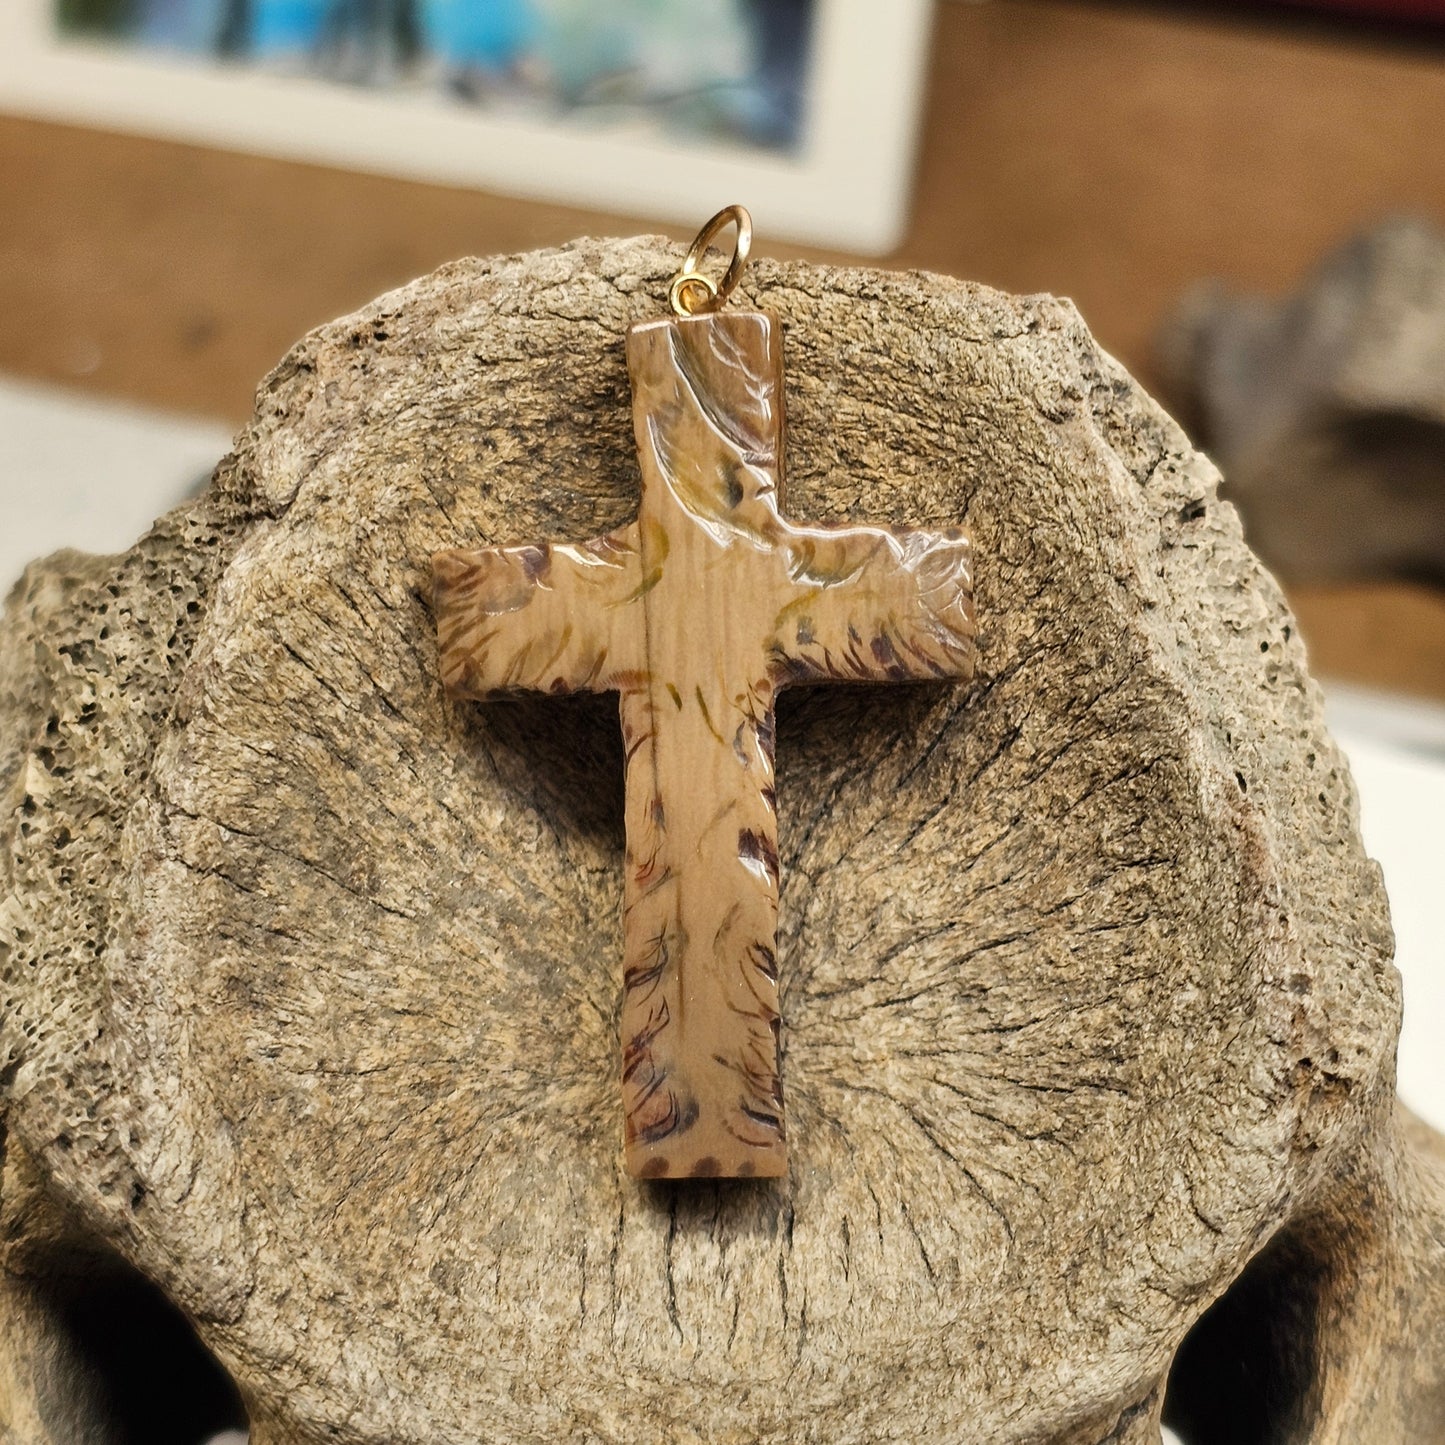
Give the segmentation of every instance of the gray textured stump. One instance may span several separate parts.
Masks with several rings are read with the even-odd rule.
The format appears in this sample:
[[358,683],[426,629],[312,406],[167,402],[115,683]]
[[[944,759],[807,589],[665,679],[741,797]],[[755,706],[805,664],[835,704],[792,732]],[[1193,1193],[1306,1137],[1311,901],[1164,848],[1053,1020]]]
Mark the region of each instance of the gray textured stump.
[[1182,1345],[1170,1410],[1197,1440],[1396,1441],[1445,1429],[1445,1173],[1437,1141],[1393,1105],[1399,992],[1382,887],[1357,838],[1353,792],[1282,598],[1246,548],[1210,466],[1089,336],[1070,306],[926,277],[759,263],[743,289],[786,319],[793,513],[970,527],[977,547],[978,683],[792,695],[779,711],[780,955],[791,1176],[775,1183],[654,1185],[623,1173],[617,1074],[622,824],[621,749],[611,700],[461,705],[443,699],[427,582],[433,551],[536,535],[585,539],[627,520],[638,495],[621,337],[630,320],[659,313],[675,250],[637,239],[450,267],[304,339],[261,388],[254,420],[206,492],[117,559],[63,555],[28,572],[0,633],[5,1115],[0,1413],[9,1442],[107,1440],[104,1378],[79,1388],[87,1348],[72,1327],[92,1259],[127,1262],[178,1304],[245,1393],[258,1445],[310,1442],[1097,1442],[1157,1440],[1164,1378]]

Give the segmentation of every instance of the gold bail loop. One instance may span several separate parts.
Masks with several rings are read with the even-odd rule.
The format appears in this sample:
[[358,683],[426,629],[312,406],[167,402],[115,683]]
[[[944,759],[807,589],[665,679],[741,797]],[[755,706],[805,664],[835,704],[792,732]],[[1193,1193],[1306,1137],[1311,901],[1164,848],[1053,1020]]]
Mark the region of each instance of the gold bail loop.
[[[669,285],[668,298],[673,311],[680,316],[691,316],[715,310],[724,304],[740,280],[749,255],[752,237],[752,219],[745,207],[735,204],[723,208],[704,225],[692,243],[681,268]],[[699,270],[710,243],[729,225],[735,225],[736,237],[733,255],[720,281],[715,283]]]

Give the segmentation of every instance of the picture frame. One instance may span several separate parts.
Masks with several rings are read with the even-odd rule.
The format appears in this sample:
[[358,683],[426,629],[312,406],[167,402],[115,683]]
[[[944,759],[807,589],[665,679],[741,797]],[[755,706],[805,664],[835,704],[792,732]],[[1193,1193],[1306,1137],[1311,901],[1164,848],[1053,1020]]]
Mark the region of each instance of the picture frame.
[[347,84],[312,74],[60,33],[56,8],[67,0],[7,0],[0,7],[0,111],[283,158],[692,224],[725,202],[746,201],[764,235],[867,254],[882,254],[898,246],[905,224],[934,0],[794,0],[812,8],[796,138],[790,148],[770,148],[706,134],[669,134],[644,116],[610,116],[606,124],[586,124],[571,115],[467,107],[436,89]]

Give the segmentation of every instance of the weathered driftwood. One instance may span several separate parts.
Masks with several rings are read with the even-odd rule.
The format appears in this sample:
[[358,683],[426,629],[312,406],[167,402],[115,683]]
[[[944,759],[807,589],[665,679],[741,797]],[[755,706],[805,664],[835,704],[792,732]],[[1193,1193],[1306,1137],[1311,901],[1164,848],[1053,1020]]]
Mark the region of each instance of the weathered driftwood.
[[1213,283],[1187,296],[1160,336],[1161,359],[1170,394],[1221,468],[1244,516],[1246,535],[1268,562],[1288,577],[1309,580],[1393,576],[1445,580],[1445,235],[1420,221],[1390,220],[1352,240],[1326,259],[1294,294],[1279,300],[1235,295]]
[[779,884],[774,766],[775,698],[789,684],[967,679],[974,661],[970,548],[958,529],[796,525],[783,516],[782,334],[774,315],[738,311],[641,322],[626,338],[642,489],[637,518],[581,546],[532,542],[437,555],[433,591],[443,679],[457,696],[485,699],[517,690],[619,693],[625,765],[624,966],[619,1038],[628,1168],[638,1177],[782,1177],[787,1167],[779,1053],[776,928]]
[[78,1243],[132,1267],[178,1304],[245,1393],[260,1445],[300,1442],[1153,1441],[1173,1360],[1172,1415],[1199,1440],[1401,1441],[1445,1426],[1445,1168],[1438,1141],[1395,1110],[1391,1070],[1399,999],[1381,882],[1357,841],[1354,796],[1280,594],[1244,547],[1209,464],[1094,344],[1069,306],[923,277],[759,263],[746,298],[787,320],[790,508],[796,517],[968,526],[975,543],[979,679],[971,686],[799,690],[778,718],[779,933],[791,1173],[780,1181],[662,1184],[628,1178],[615,1129],[623,840],[622,751],[610,698],[459,705],[443,694],[430,598],[431,555],[529,536],[599,537],[636,512],[638,487],[622,341],[628,322],[658,313],[676,252],[647,239],[452,266],[304,340],[261,389],[256,417],[208,491],[118,559],[59,557],[27,574],[0,635],[5,1107],[2,1405],[13,1441],[105,1439],[106,1379],[72,1390],[86,1353],[58,1299]]

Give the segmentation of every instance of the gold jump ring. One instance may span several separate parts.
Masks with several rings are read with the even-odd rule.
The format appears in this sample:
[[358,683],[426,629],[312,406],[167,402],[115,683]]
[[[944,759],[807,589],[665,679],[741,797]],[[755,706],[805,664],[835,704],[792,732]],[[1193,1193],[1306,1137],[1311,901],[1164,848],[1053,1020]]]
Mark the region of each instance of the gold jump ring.
[[[694,240],[679,271],[669,287],[669,303],[678,315],[686,316],[714,310],[724,304],[738,283],[748,260],[752,237],[752,219],[746,208],[735,204],[722,209],[704,225]],[[733,255],[720,281],[715,283],[698,270],[711,243],[730,224],[737,228]]]
[[696,272],[681,271],[675,276],[669,287],[669,303],[678,316],[690,316],[713,310],[718,305],[718,288],[707,276]]

